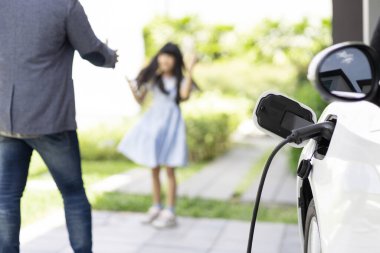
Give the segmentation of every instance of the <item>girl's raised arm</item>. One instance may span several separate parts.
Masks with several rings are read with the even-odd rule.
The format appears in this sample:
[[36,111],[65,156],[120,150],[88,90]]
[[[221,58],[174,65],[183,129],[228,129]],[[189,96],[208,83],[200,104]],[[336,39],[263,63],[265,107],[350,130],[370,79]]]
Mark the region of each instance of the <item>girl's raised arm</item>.
[[180,94],[180,99],[184,101],[189,99],[193,86],[193,80],[192,76],[193,74],[193,70],[198,60],[195,54],[193,55],[192,55],[189,63],[186,67],[186,72],[184,76],[184,81],[182,87],[181,85]]
[[145,97],[147,93],[147,89],[146,89],[145,85],[144,85],[139,88],[138,89],[137,82],[134,80],[127,79],[127,81],[131,89],[133,95],[137,102],[141,105],[144,101]]

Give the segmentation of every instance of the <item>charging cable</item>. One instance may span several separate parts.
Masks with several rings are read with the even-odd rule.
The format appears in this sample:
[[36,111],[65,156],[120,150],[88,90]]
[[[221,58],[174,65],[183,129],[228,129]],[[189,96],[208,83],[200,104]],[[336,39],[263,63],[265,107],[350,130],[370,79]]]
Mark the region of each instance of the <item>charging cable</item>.
[[250,229],[248,244],[247,249],[247,253],[252,253],[252,245],[259,206],[262,193],[266,177],[271,164],[273,160],[276,155],[286,144],[291,143],[301,144],[304,141],[308,140],[312,138],[321,137],[327,140],[331,140],[332,135],[335,127],[335,123],[328,121],[320,123],[300,128],[292,131],[292,132],[287,138],[277,145],[269,157],[264,167],[260,182],[258,189],[253,212]]

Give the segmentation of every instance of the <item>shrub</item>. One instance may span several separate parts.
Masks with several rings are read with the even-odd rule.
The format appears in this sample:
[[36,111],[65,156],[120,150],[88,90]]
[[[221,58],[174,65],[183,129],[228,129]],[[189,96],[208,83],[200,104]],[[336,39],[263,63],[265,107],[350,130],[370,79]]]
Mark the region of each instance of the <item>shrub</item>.
[[247,100],[221,96],[219,93],[213,92],[206,92],[193,99],[191,102],[184,104],[183,108],[187,129],[187,135],[190,159],[195,162],[209,160],[225,152],[230,147],[230,137],[241,121],[247,114],[249,104]]
[[121,154],[117,150],[117,146],[127,130],[128,130],[131,124],[131,121],[119,124],[110,126],[104,125],[97,126],[91,129],[84,130],[79,132],[79,140],[81,151],[81,156],[83,160],[90,160],[94,161],[107,160],[125,160],[126,158]]
[[197,115],[193,115],[186,117],[187,133],[190,160],[195,161],[200,161],[209,160],[224,152],[229,146],[229,138],[233,128],[233,116],[225,113],[217,112],[215,113],[205,113]]
[[[211,159],[224,152],[229,146],[230,136],[237,126],[242,118],[246,115],[248,104],[246,100],[224,97],[217,93],[206,93],[200,94],[195,94],[193,99],[183,104],[182,106],[184,118],[187,126],[187,139],[191,161],[198,162]],[[108,126],[101,126],[79,132],[82,160],[125,160],[126,158],[117,151],[117,146],[132,124],[137,120],[133,119],[118,125]]]

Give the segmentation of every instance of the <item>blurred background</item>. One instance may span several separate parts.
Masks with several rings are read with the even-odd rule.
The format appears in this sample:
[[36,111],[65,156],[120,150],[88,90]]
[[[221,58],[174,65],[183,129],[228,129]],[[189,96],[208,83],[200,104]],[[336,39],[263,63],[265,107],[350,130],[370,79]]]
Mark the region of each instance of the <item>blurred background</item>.
[[259,1],[255,0],[237,0],[233,1],[199,0],[187,1],[165,0],[119,1],[83,0],[82,3],[97,35],[120,53],[120,62],[115,71],[96,68],[84,61],[77,55],[74,68],[74,76],[76,92],[77,118],[80,131],[109,133],[103,142],[99,136],[90,147],[102,145],[115,147],[121,137],[133,123],[141,109],[134,100],[125,79],[134,78],[147,61],[168,41],[172,41],[180,45],[185,55],[196,52],[201,59],[195,70],[195,78],[202,90],[193,96],[190,102],[184,103],[182,108],[187,122],[191,157],[196,161],[214,158],[225,151],[229,145],[230,137],[237,129],[249,134],[255,131],[250,119],[257,97],[266,90],[276,90],[292,96],[309,105],[319,113],[325,105],[306,79],[307,66],[315,54],[332,43],[331,26],[332,4],[331,0],[290,0],[285,2],[276,0]]
[[79,127],[87,127],[99,123],[120,120],[121,117],[135,115],[138,109],[129,92],[125,77],[134,78],[146,61],[150,57],[167,41],[173,41],[180,44],[185,54],[195,52],[199,54],[201,59],[196,75],[198,81],[204,92],[215,91],[227,95],[251,99],[250,103],[260,93],[268,88],[291,91],[296,85],[294,78],[304,78],[305,68],[312,55],[330,42],[332,5],[331,0],[293,0],[285,1],[269,0],[265,1],[251,0],[220,1],[214,0],[195,0],[191,1],[161,0],[122,1],[118,0],[103,1],[97,0],[82,0],[83,4],[96,33],[104,41],[108,41],[111,47],[119,50],[120,62],[115,73],[111,70],[100,70],[76,57],[74,78],[76,84]]
[[[351,40],[369,42],[380,14],[380,0],[148,0],[80,0],[97,35],[120,53],[120,61],[115,70],[96,68],[76,55],[74,65],[74,78],[84,183],[94,211],[95,241],[108,252],[120,252],[114,244],[117,230],[121,242],[135,247],[136,241],[148,231],[133,219],[151,206],[150,171],[130,161],[117,152],[117,144],[149,106],[149,102],[140,107],[132,96],[126,78],[133,79],[150,58],[169,40],[179,44],[185,56],[195,53],[200,57],[194,72],[194,79],[202,90],[193,93],[191,99],[180,105],[186,122],[190,164],[184,169],[178,169],[176,174],[179,185],[177,211],[181,219],[180,226],[172,231],[154,233],[159,237],[160,245],[165,237],[169,248],[159,251],[147,241],[140,241],[141,252],[194,252],[193,247],[211,244],[204,252],[221,252],[218,243],[232,250],[222,252],[243,252],[254,201],[262,169],[276,142],[256,129],[251,118],[257,98],[265,91],[279,91],[311,107],[319,116],[326,104],[306,77],[309,62],[320,51],[331,44]],[[271,224],[272,230],[268,230],[257,242],[284,252],[300,252],[297,221],[296,170],[300,149],[286,149],[277,156],[268,175],[258,216],[259,224]],[[65,231],[61,197],[43,161],[37,154],[33,154],[27,187],[22,202],[22,244],[30,247],[31,252],[69,252],[68,240],[57,236],[56,226]],[[230,237],[224,237],[218,232],[215,241],[209,240],[210,224],[216,221],[222,223],[221,230],[230,233]],[[176,251],[177,247],[190,246],[189,251]],[[238,224],[235,229],[227,228],[227,222]],[[204,226],[194,230],[196,222],[202,222]],[[103,222],[111,216],[115,217],[113,223]],[[68,250],[51,251],[53,246]],[[190,241],[197,237],[202,243]],[[43,245],[50,247],[45,251],[41,249]],[[163,190],[167,181],[163,178]],[[190,218],[193,222],[183,221]],[[145,250],[150,246],[152,251]]]
[[[134,78],[138,72],[163,44],[170,41],[180,44],[185,56],[195,52],[201,59],[195,69],[194,78],[202,89],[192,95],[191,100],[181,105],[186,124],[191,163],[187,169],[178,171],[178,179],[181,186],[219,161],[224,178],[236,177],[230,185],[224,185],[221,179],[219,187],[230,188],[230,194],[223,199],[210,199],[205,195],[194,198],[179,196],[178,214],[184,216],[250,220],[252,202],[242,200],[244,195],[254,196],[248,189],[253,189],[270,150],[270,145],[261,145],[263,136],[254,129],[251,117],[256,100],[263,91],[272,90],[283,92],[310,106],[319,114],[325,104],[306,78],[307,66],[315,54],[332,43],[332,0],[236,0],[232,1],[204,0],[107,0],[81,0],[95,32],[102,41],[107,41],[111,47],[119,50],[120,62],[114,70],[96,68],[76,55],[74,67],[74,75],[80,142],[82,154],[84,178],[93,207],[99,210],[134,211],[145,212],[150,204],[149,188],[131,193],[118,189],[105,192],[93,189],[109,178],[123,179],[117,175],[129,175],[137,166],[118,153],[116,147],[123,136],[134,123],[145,106],[140,108],[132,97],[126,78]],[[28,189],[23,200],[23,226],[30,224],[63,206],[59,194],[39,155],[34,155],[28,181]],[[258,219],[275,222],[296,223],[295,185],[290,180],[290,187],[294,192],[290,194],[291,202],[281,206],[275,205],[264,207]],[[286,157],[283,167],[287,170],[286,174],[294,180],[298,152],[293,150]],[[241,162],[242,156],[250,159],[251,153],[253,158],[247,162],[248,166],[237,173],[230,172],[232,164]],[[228,163],[221,162],[224,156],[234,159]],[[241,145],[252,147],[247,155]],[[209,178],[216,186],[219,182],[217,178]],[[149,185],[149,173],[144,185]],[[117,185],[112,182],[107,185]]]

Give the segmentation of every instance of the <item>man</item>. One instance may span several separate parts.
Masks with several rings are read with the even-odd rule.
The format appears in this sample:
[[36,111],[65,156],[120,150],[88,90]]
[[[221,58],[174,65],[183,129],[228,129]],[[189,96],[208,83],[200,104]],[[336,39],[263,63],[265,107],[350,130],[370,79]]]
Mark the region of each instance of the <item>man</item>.
[[92,237],[91,208],[86,196],[82,179],[80,157],[76,129],[73,80],[72,82],[72,69],[74,50],[78,51],[82,57],[97,66],[113,68],[117,61],[117,54],[96,38],[83,9],[78,0],[0,0],[0,7],[0,253],[19,253],[20,213],[20,200],[26,184],[30,159],[33,150],[37,151],[44,160],[60,191],[64,201],[66,222],[71,245],[75,253],[92,253]]

